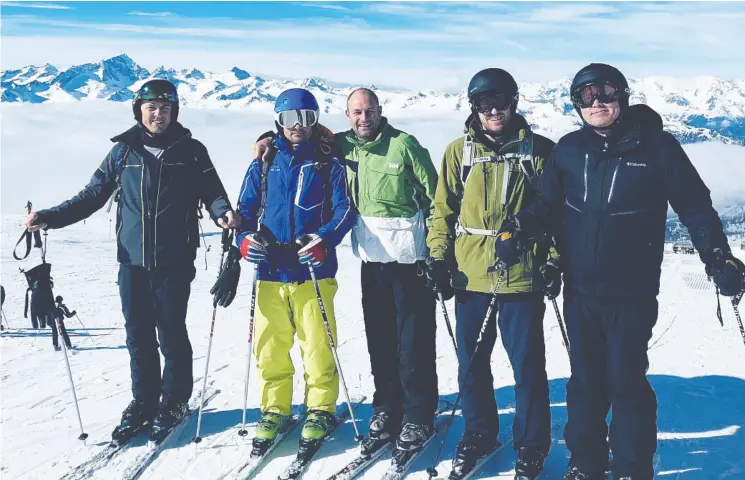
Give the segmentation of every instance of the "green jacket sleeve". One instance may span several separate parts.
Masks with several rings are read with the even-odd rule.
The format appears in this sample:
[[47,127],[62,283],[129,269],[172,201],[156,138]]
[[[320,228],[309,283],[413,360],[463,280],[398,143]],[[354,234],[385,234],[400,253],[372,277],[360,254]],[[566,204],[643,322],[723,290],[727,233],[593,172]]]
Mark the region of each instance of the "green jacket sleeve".
[[460,211],[460,207],[463,188],[460,176],[460,170],[461,154],[455,142],[452,142],[447,148],[443,156],[439,178],[434,203],[434,211],[428,235],[427,242],[430,252],[430,256],[437,260],[453,260],[454,239],[456,235],[455,228]]
[[416,191],[421,210],[425,213],[427,227],[431,229],[431,222],[433,217],[434,209],[435,194],[438,180],[438,175],[429,153],[427,149],[421,146],[413,136],[409,136],[406,143],[407,151],[407,157],[406,161],[410,163],[416,182],[412,182]]

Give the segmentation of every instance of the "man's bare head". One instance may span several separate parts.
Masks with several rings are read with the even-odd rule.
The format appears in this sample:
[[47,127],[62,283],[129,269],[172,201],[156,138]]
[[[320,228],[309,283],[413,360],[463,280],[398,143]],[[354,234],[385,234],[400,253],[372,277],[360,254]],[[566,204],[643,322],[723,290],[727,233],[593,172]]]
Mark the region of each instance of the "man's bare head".
[[365,141],[369,141],[373,139],[378,135],[378,131],[382,115],[382,110],[377,96],[372,90],[365,88],[358,88],[350,93],[347,99],[347,107],[346,114],[349,120],[350,125],[358,138]]

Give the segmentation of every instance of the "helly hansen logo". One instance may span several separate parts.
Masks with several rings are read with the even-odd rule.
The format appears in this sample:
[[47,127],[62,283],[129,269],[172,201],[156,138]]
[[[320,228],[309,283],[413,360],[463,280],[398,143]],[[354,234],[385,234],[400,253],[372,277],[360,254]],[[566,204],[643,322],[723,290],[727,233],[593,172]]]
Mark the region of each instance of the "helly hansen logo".
[[389,168],[392,169],[397,169],[401,167],[401,163],[389,163]]
[[627,162],[626,165],[632,167],[647,167],[646,163],[632,162]]

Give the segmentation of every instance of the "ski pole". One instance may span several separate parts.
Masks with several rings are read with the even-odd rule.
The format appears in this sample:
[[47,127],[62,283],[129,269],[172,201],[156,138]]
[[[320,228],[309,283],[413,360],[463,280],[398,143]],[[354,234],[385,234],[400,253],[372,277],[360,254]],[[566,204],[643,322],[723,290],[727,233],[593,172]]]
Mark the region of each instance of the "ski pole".
[[740,332],[744,342],[745,342],[745,329],[739,310],[739,303],[745,293],[745,290],[739,294],[732,297],[731,301]]
[[[66,343],[62,338],[62,344],[67,371],[76,410],[81,433],[77,439],[85,441],[84,440],[88,438],[88,434],[84,432],[79,406],[74,383],[73,378],[71,373],[71,369],[68,357],[68,353]],[[60,326],[59,319],[55,317],[55,325],[58,332],[63,332]]]
[[357,424],[343,373],[329,322],[316,277],[313,265],[308,263],[309,270],[322,317],[324,323],[336,366],[341,382],[346,401],[355,432],[355,441],[360,442],[363,438],[358,429]]
[[442,293],[439,289],[437,292],[439,301],[441,305],[448,332],[452,342],[456,357],[456,360],[458,357],[458,352],[456,340],[454,335],[449,317],[449,315],[447,311],[445,301]]
[[252,354],[252,346],[255,324],[255,312],[258,283],[258,272],[259,266],[255,264],[254,269],[252,289],[251,303],[249,319],[249,325],[248,348],[246,364],[246,373],[244,383],[244,402],[242,416],[242,422],[241,427],[238,432],[239,436],[247,436],[246,423],[246,416],[248,396],[249,378],[251,366]]
[[[503,281],[505,275],[506,269],[502,264],[498,265],[499,275],[496,285],[492,292],[492,298],[490,302],[473,351],[469,360],[469,365],[465,377],[465,381],[469,379],[474,362],[476,356],[482,343],[484,335],[487,329],[492,312],[497,304],[497,294]],[[431,467],[427,469],[427,473],[430,480],[434,477],[438,475],[436,468],[440,460],[448,433],[454,419],[455,413],[459,405],[462,395],[463,390],[460,388],[451,412],[450,417],[444,431],[443,437],[436,457]]]
[[567,350],[568,354],[570,354],[570,345],[568,337],[568,334],[555,298],[553,298],[552,302],[555,312],[563,338],[563,342]]
[[[201,422],[203,411],[205,394],[208,376],[210,359],[217,308],[217,301],[216,298],[213,302],[213,309],[209,337],[207,354],[201,394],[200,405],[198,416],[196,433],[193,441],[196,443],[200,443],[202,439],[200,435]],[[222,233],[222,249],[220,265],[218,273],[218,279],[223,269],[225,253],[229,251],[231,242],[232,234],[230,229],[225,228]]]
[[79,322],[86,332],[86,334],[89,338],[91,336],[89,331],[86,326],[85,326],[77,313],[76,311],[75,316]]

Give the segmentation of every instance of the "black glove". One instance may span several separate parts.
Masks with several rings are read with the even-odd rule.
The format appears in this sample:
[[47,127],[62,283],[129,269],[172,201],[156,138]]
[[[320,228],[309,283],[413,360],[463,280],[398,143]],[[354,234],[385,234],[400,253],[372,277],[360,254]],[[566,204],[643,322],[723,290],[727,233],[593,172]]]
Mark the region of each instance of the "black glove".
[[539,267],[539,272],[543,281],[543,291],[545,295],[549,300],[553,300],[558,297],[561,291],[562,280],[561,275],[561,271],[557,261],[552,258],[547,261],[547,263]]
[[241,256],[240,250],[236,247],[231,245],[217,280],[209,292],[214,295],[213,307],[219,305],[227,308],[232,302],[236,295],[238,283],[240,278],[241,268],[240,264]]
[[31,292],[31,306],[32,312],[38,316],[53,315],[56,307],[52,290],[53,284],[51,277],[51,264],[47,263],[43,263],[25,272],[24,273],[27,279],[28,287],[24,315],[26,319],[29,305],[28,293]]
[[706,272],[713,280],[722,295],[731,297],[737,295],[745,290],[745,264],[734,256],[729,251],[725,252],[720,249],[715,249],[706,265]]
[[496,254],[498,262],[504,264],[504,267],[508,268],[520,263],[522,253],[524,249],[521,237],[521,232],[518,224],[514,217],[509,217],[503,221],[502,225],[497,235],[496,244]]
[[442,294],[444,300],[450,300],[454,295],[454,290],[451,283],[450,269],[444,260],[440,260],[428,257],[425,264],[425,284],[429,289]]

